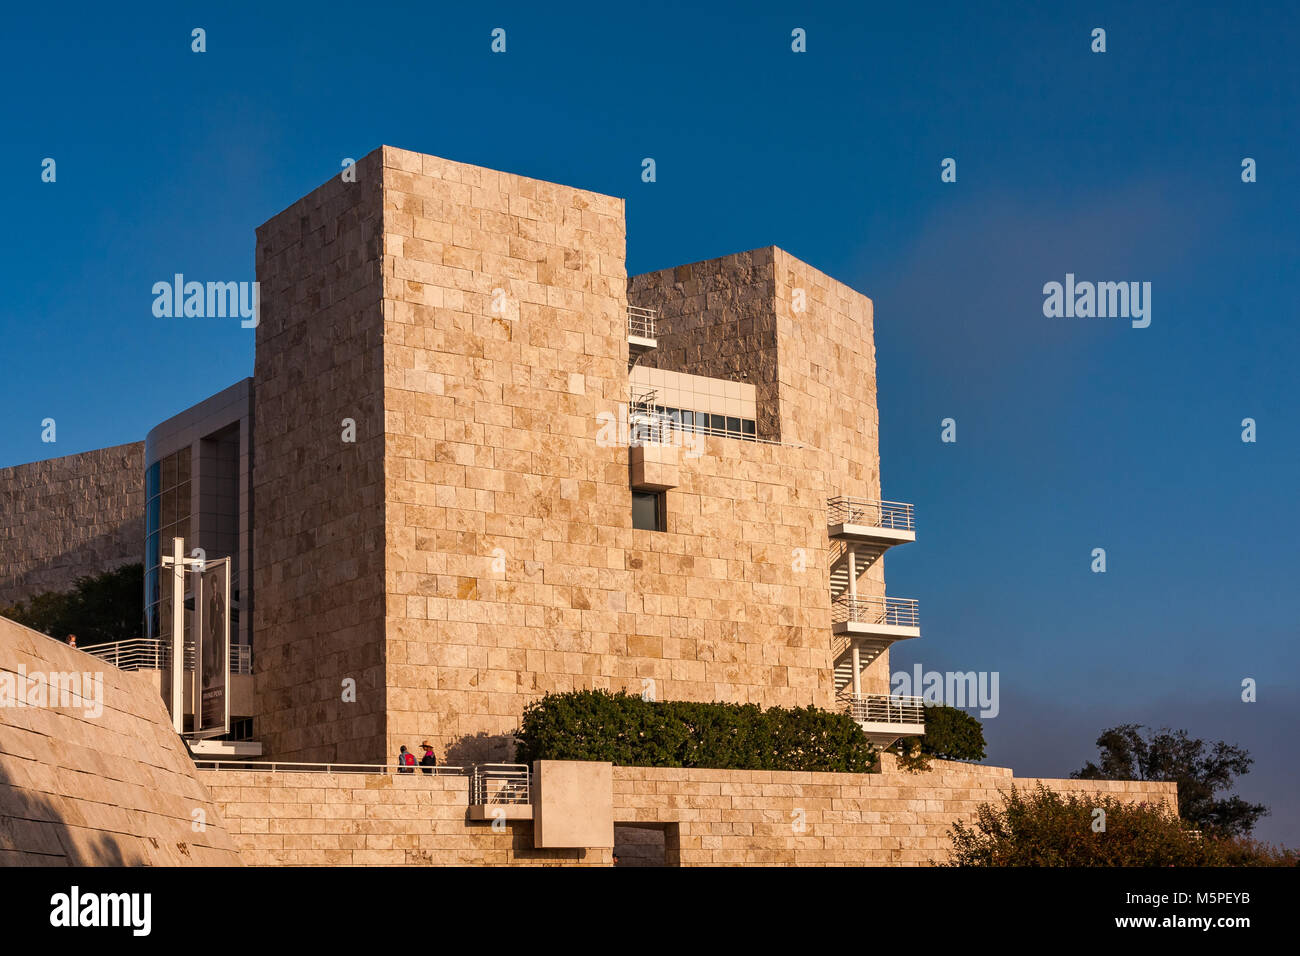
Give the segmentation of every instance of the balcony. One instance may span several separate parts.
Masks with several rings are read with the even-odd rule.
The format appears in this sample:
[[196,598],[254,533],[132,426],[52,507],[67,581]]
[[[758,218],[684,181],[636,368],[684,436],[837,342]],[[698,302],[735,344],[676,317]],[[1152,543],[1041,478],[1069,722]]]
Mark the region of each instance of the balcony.
[[901,737],[921,736],[925,733],[924,698],[913,696],[842,694],[838,699],[844,711],[861,727],[873,744],[882,747],[888,746]]
[[469,820],[480,821],[533,819],[533,812],[530,768],[525,764],[485,764],[473,766],[469,787]]
[[628,321],[628,337],[630,357],[633,361],[649,351],[657,348],[656,329],[657,310],[629,305],[627,313]]
[[[159,670],[170,665],[172,653],[171,642],[158,639],[139,638],[84,647],[84,651],[126,671]],[[248,675],[252,673],[252,646],[241,644],[231,644],[230,649],[229,669],[231,674]],[[188,640],[185,644],[185,670],[190,671],[194,669],[195,644]]]
[[832,603],[832,630],[835,635],[882,640],[887,644],[900,639],[920,637],[918,606],[917,600],[886,597],[853,597],[844,593]]
[[831,538],[862,546],[859,550],[878,555],[893,545],[916,541],[913,504],[839,496],[828,499],[828,533]]

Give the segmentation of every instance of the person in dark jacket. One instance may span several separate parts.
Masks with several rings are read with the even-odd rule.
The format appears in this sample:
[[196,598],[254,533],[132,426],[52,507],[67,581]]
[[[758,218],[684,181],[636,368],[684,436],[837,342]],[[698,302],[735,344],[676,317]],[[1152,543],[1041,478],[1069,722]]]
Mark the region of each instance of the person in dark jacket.
[[399,768],[398,773],[407,774],[414,773],[415,758],[413,754],[409,753],[405,745],[401,745],[398,760]]
[[432,746],[426,741],[421,744],[423,755],[419,761],[420,765],[424,768],[423,772],[427,775],[433,774],[433,768],[437,766],[436,756]]

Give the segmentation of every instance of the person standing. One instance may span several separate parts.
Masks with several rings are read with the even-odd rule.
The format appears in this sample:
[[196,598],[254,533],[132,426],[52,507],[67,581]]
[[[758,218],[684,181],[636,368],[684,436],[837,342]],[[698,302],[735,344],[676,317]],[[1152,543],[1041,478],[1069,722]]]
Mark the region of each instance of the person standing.
[[414,773],[415,760],[414,755],[409,752],[405,745],[401,745],[398,757],[399,773],[406,774]]
[[68,634],[66,641],[69,647],[77,648],[77,639],[75,634]]
[[423,751],[423,755],[420,760],[420,764],[423,768],[423,774],[430,775],[433,773],[433,768],[437,766],[436,756],[432,747],[426,740],[421,745]]

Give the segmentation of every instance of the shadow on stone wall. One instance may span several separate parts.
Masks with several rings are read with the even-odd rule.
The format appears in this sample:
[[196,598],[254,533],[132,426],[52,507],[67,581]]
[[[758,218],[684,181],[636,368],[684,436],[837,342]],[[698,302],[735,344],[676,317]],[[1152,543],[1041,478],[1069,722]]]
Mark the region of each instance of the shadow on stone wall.
[[145,523],[143,515],[137,519],[129,519],[110,532],[103,533],[58,555],[40,560],[20,574],[9,574],[0,579],[0,607],[27,600],[38,593],[70,590],[78,577],[98,574],[144,558]]
[[472,735],[468,735],[460,738],[448,746],[443,763],[450,766],[460,766],[468,769],[476,764],[513,762],[515,754],[515,741],[513,735],[492,735],[482,732]]
[[142,866],[146,861],[124,850],[114,834],[80,828],[83,835],[79,840],[74,834],[73,827],[51,799],[33,791],[17,786],[0,759],[0,866]]

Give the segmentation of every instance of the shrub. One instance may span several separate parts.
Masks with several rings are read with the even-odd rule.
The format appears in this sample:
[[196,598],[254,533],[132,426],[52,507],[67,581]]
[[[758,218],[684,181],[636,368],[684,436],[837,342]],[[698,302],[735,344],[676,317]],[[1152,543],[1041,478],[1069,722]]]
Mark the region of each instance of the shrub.
[[846,772],[870,772],[875,762],[875,752],[857,724],[850,717],[814,708],[772,708],[764,710],[754,704],[704,703],[685,701],[654,702],[624,693],[591,690],[547,695],[526,707],[516,738],[516,758],[522,762],[544,759],[608,761],[623,766],[689,767],[727,769]]
[[143,625],[143,565],[135,562],[95,575],[78,577],[69,591],[45,592],[0,609],[0,615],[58,639],[76,633],[80,647],[140,637]]
[[[1189,831],[1177,815],[1164,805],[1126,804],[1111,796],[1086,797],[1075,794],[1062,795],[1039,784],[1030,795],[1013,789],[1003,796],[1001,808],[982,804],[972,825],[957,823],[950,828],[952,851],[948,866],[1100,866],[1117,867],[1160,866],[1234,866],[1297,865],[1297,853],[1242,839],[1218,838]],[[1105,811],[1104,830],[1094,831],[1097,809]]]
[[899,757],[900,766],[909,770],[928,770],[928,757],[950,760],[981,761],[986,756],[982,725],[978,719],[957,708],[945,705],[927,705],[924,710],[926,733],[921,737],[902,738],[888,749]]

